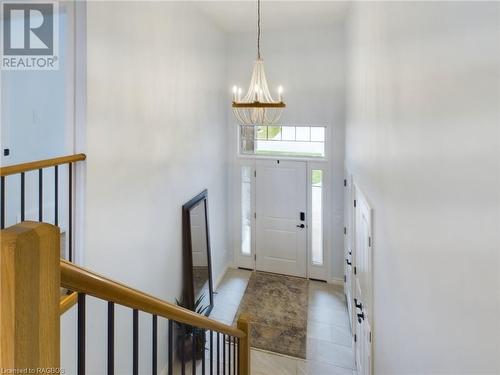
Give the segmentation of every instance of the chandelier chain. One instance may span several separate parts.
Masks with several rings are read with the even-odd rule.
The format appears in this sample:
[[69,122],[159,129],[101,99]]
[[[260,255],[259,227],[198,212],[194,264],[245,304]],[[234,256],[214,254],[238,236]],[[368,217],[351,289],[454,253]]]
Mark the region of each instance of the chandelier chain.
[[260,22],[261,24],[260,6],[260,0],[258,0],[258,24],[257,43],[257,49],[258,55],[257,53],[258,59],[259,61],[261,57],[260,52],[260,39],[261,29]]

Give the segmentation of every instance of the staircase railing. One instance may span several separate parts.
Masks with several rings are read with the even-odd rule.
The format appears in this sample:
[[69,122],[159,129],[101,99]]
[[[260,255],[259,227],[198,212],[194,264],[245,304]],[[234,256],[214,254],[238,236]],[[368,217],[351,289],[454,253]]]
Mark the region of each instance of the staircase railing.
[[[72,155],[42,160],[2,167],[0,169],[0,229],[5,228],[8,224],[12,225],[16,222],[22,222],[26,220],[26,174],[32,172],[37,173],[38,212],[37,214],[39,222],[44,222],[44,213],[46,213],[46,207],[44,207],[44,171],[53,168],[54,174],[54,185],[53,192],[54,201],[53,224],[59,227],[60,223],[60,200],[59,183],[60,166],[67,165],[67,174],[68,178],[67,183],[67,196],[68,200],[67,215],[68,246],[67,259],[73,261],[73,237],[74,205],[75,193],[74,189],[75,183],[74,168],[74,164],[86,159],[86,154],[75,154]],[[20,208],[15,222],[6,223],[6,211],[7,203]],[[12,185],[12,189],[16,188],[19,181],[20,183],[20,189],[13,194],[19,194],[19,201],[15,203],[11,201],[6,202],[6,193],[8,185]]]
[[[188,365],[191,374],[234,374],[249,375],[250,369],[249,320],[241,316],[236,327],[229,326],[129,287],[59,258],[60,232],[58,228],[50,224],[34,222],[23,222],[1,231],[0,272],[0,373],[60,373],[60,315],[69,308],[74,300],[78,300],[77,335],[77,366],[79,375],[85,374],[86,320],[86,296],[89,295],[108,302],[108,341],[107,374],[114,374],[114,314],[115,304],[133,309],[133,361],[130,373],[139,374],[139,312],[150,314],[153,329],[151,357],[153,374],[158,374],[158,318],[168,319],[168,333],[167,374],[185,373]],[[67,296],[61,301],[59,294],[60,287],[67,288],[79,294]],[[187,334],[182,334],[174,343],[174,324]],[[202,337],[202,357],[197,359],[198,337]],[[180,360],[174,361],[174,347],[178,348]]]

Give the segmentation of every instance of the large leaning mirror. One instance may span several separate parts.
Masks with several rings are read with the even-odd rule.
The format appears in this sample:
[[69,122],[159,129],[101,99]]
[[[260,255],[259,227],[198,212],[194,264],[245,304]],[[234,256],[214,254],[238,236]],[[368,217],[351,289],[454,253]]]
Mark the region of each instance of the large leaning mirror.
[[208,198],[207,189],[183,205],[183,237],[184,259],[184,282],[185,290],[184,295],[186,307],[204,314],[208,316],[213,307],[213,292],[211,262],[210,241],[208,215]]

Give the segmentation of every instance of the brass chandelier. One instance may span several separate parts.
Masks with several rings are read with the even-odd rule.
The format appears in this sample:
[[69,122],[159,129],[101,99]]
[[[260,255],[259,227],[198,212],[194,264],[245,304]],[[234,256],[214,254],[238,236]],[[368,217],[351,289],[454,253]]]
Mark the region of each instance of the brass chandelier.
[[241,97],[242,93],[242,89],[236,86],[233,87],[233,92],[232,105],[233,111],[240,124],[245,125],[270,125],[275,124],[280,120],[283,110],[287,106],[283,101],[283,90],[282,86],[278,86],[278,100],[274,100],[270,93],[265,74],[264,66],[264,62],[261,57],[260,50],[261,19],[260,14],[260,0],[257,0],[257,60],[254,64],[252,76],[248,90],[245,96]]

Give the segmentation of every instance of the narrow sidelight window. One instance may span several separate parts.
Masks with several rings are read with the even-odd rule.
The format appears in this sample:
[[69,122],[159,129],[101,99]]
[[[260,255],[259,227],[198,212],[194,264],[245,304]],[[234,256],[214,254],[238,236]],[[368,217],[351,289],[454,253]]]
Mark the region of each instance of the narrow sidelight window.
[[251,206],[252,201],[251,198],[252,178],[251,180],[252,168],[249,166],[243,166],[241,173],[241,242],[241,251],[243,255],[251,256],[251,240],[252,224],[251,220],[252,212]]
[[312,263],[315,265],[323,265],[324,260],[323,258],[324,254],[323,249],[323,170],[312,170],[312,180],[311,209],[312,219],[311,223],[312,229],[311,233],[312,237]]

